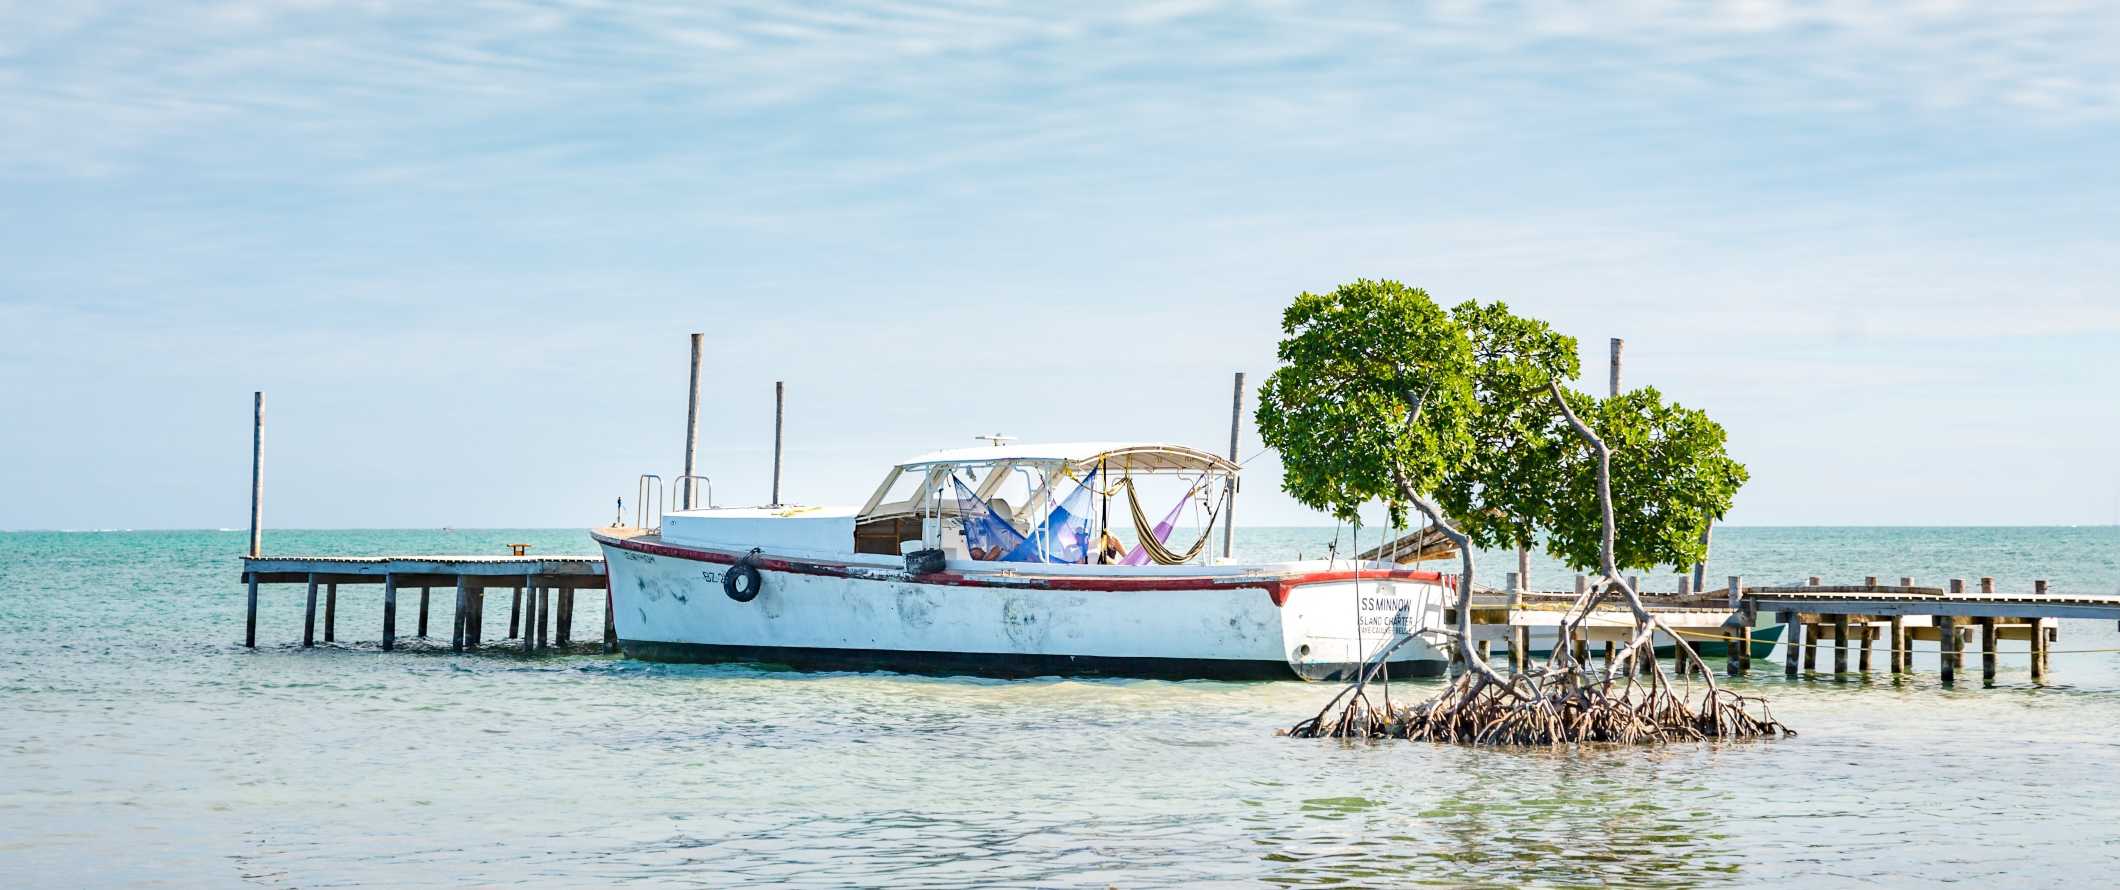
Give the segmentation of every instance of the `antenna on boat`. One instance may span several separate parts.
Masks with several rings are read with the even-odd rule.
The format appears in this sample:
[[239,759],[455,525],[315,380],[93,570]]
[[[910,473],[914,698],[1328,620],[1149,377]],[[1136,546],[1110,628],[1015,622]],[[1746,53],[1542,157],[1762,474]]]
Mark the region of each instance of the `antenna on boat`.
[[996,433],[995,434],[981,435],[973,437],[976,439],[987,441],[996,447],[1001,447],[1007,442],[1016,440],[1017,437]]

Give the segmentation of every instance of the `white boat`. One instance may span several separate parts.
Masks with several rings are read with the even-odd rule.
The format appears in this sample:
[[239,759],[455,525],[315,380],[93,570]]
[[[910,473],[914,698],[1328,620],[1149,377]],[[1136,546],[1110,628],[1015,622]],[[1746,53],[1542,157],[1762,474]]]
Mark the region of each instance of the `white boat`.
[[[804,669],[888,670],[1004,676],[1079,675],[1240,679],[1339,679],[1404,635],[1439,624],[1456,579],[1380,561],[1320,560],[1244,564],[1207,555],[1240,468],[1218,455],[1169,444],[1078,443],[976,447],[935,452],[898,464],[862,507],[779,506],[680,510],[661,516],[659,527],[592,530],[606,556],[617,636],[629,657],[660,661],[769,663]],[[1187,505],[1206,517],[1186,534],[1202,537],[1184,552],[1123,538],[1145,523],[1133,481],[1174,483],[1185,495],[1157,529],[1166,531]],[[1391,655],[1394,675],[1441,673],[1447,654],[1424,638],[1405,643]],[[1109,523],[1114,498],[1130,507],[1134,523]],[[1118,542],[1100,554],[1108,523]],[[1008,492],[1021,492],[1022,509],[1009,506]]]

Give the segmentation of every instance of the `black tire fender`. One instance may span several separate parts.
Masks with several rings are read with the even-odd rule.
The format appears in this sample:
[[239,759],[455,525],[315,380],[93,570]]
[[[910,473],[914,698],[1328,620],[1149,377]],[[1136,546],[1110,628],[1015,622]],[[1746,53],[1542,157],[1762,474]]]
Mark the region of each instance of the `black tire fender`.
[[722,585],[724,592],[731,600],[741,603],[752,602],[762,590],[762,577],[754,563],[760,551],[755,549],[740,558],[723,574]]

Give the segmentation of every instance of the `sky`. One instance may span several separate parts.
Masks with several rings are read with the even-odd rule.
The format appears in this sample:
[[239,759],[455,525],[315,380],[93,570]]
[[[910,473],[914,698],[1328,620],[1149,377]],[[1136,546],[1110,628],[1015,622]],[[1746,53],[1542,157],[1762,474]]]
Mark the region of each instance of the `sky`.
[[[1740,525],[2120,524],[2120,6],[2091,3],[1146,3],[1142,4],[415,2],[0,3],[0,528],[239,528],[247,523],[252,390],[266,390],[267,527],[559,527],[604,524],[643,471],[674,478],[681,464],[689,332],[707,334],[700,462],[723,504],[766,500],[774,380],[788,384],[786,501],[858,504],[895,460],[997,431],[1030,440],[1142,439],[1227,448],[1231,372],[1271,373],[1280,311],[1295,294],[1363,277],[1400,279],[1450,302],[1497,299],[1582,339],[1588,390],[1602,388],[1607,338],[1627,338],[1626,379],[1711,413],[1752,475],[1728,521]],[[1330,524],[1282,494],[1270,451],[1248,463],[1241,523]],[[1242,454],[1262,451],[1246,419]]]

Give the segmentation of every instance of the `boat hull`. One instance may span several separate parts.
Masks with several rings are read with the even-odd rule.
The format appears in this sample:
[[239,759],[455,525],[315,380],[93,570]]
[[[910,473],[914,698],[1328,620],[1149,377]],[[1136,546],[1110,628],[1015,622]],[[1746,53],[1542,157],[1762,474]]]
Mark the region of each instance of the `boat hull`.
[[[725,594],[721,580],[744,551],[596,534],[609,570],[615,630],[627,656],[654,661],[756,663],[805,670],[874,670],[1011,677],[1056,675],[1248,680],[1346,678],[1389,643],[1439,621],[1446,585],[1432,574],[1404,572],[1349,578],[1347,572],[1252,573],[1221,567],[1190,578],[1161,569],[1096,573],[1088,568],[952,563],[940,574],[913,576],[886,560],[760,555],[751,561],[761,576],[757,598],[742,603]],[[1392,652],[1394,676],[1441,674],[1445,653],[1416,638]]]

